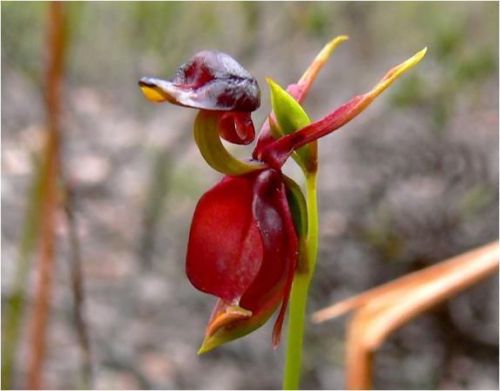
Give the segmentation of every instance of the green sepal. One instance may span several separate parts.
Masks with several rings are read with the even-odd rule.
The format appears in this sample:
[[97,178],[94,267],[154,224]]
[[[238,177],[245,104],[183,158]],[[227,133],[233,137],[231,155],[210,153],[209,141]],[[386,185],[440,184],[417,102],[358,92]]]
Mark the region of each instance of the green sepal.
[[210,335],[206,335],[197,353],[199,355],[206,353],[226,343],[247,335],[260,327],[269,319],[276,309],[279,303],[279,302],[272,307],[268,308],[258,316],[254,316],[244,319],[238,320],[219,329]]
[[227,175],[236,176],[242,175],[254,171],[262,169],[266,167],[265,163],[255,162],[247,162],[236,158],[227,151],[220,138],[218,130],[219,121],[222,113],[214,111],[200,110],[195,120],[194,129],[194,137],[197,145],[202,155],[208,164],[217,171]]
[[308,228],[308,221],[306,200],[300,187],[293,179],[284,175],[284,179],[287,192],[287,198],[295,228],[297,232],[299,244],[299,251],[297,269],[297,273],[307,273],[309,269],[309,264],[307,248]]
[[[278,137],[292,133],[303,128],[311,123],[311,120],[301,105],[284,89],[271,79],[267,78],[271,93],[271,102],[273,111],[276,121],[271,116],[270,121],[272,135]],[[317,169],[317,140],[300,148],[291,155],[305,173],[310,172],[315,172]]]
[[228,304],[219,299],[212,313],[205,335],[205,337],[197,354],[203,354],[221,345],[244,336],[250,333],[263,325],[272,315],[276,310],[278,306],[282,304],[283,298],[283,291],[286,280],[282,279],[266,294],[266,298],[262,306],[254,312],[249,311],[236,305]]

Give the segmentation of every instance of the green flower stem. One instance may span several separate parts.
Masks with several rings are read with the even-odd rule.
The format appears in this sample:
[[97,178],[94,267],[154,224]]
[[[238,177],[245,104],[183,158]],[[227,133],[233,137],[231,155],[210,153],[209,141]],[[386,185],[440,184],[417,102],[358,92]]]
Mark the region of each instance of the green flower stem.
[[306,194],[308,217],[308,225],[309,229],[307,241],[307,249],[309,264],[306,273],[297,273],[294,279],[289,304],[289,313],[286,357],[283,384],[283,389],[288,390],[299,389],[300,383],[302,351],[305,319],[308,293],[311,280],[314,273],[317,255],[318,245],[318,219],[317,196],[317,172],[306,173]]

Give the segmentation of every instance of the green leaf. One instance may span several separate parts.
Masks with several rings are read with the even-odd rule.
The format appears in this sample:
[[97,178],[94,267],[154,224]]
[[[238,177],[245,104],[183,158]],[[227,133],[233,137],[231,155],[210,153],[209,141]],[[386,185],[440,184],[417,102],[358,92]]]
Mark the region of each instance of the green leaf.
[[[311,120],[301,105],[284,89],[271,79],[267,77],[267,81],[270,88],[272,108],[276,121],[270,118],[271,130],[275,136],[281,136],[292,133],[303,128],[311,123]],[[317,168],[317,142],[313,142],[293,152],[292,156],[305,172],[314,172]]]

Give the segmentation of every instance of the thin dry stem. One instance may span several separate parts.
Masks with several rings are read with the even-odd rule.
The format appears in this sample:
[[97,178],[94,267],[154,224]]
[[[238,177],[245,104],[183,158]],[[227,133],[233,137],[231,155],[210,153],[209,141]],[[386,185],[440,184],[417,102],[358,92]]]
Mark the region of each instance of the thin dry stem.
[[[336,303],[323,309],[319,310],[312,315],[312,321],[315,323],[321,323],[339,316],[356,309],[376,298],[388,297],[392,295],[396,296],[402,294],[416,285],[420,285],[424,281],[441,275],[456,268],[461,268],[463,264],[467,264],[470,260],[466,255],[473,252],[468,252],[456,257],[443,261],[425,269],[411,273],[397,279]],[[473,251],[479,251],[488,246],[499,245],[495,242]]]
[[353,316],[347,331],[346,346],[346,385],[348,389],[372,389],[372,379],[373,351],[367,348],[363,340],[364,336],[364,329],[366,314],[359,311]]
[[45,183],[45,190],[42,201],[41,234],[37,270],[37,275],[35,299],[32,322],[30,330],[31,344],[31,349],[28,363],[27,388],[34,389],[42,389],[42,371],[45,354],[45,337],[53,282],[51,277],[54,265],[55,235],[55,220],[58,202],[57,181],[59,170],[59,156],[60,140],[59,121],[61,81],[62,77],[64,44],[63,39],[63,12],[61,3],[51,2],[49,8],[48,51],[49,55],[46,82],[47,139],[43,164],[47,166],[46,176],[42,179]]
[[66,193],[64,209],[67,221],[71,255],[70,266],[70,278],[74,302],[73,311],[73,315],[79,344],[81,353],[82,388],[91,389],[93,382],[92,359],[89,332],[85,316],[85,302],[84,275],[82,272],[82,261],[80,243],[78,236],[77,222],[74,213],[74,198],[72,189],[64,182]]

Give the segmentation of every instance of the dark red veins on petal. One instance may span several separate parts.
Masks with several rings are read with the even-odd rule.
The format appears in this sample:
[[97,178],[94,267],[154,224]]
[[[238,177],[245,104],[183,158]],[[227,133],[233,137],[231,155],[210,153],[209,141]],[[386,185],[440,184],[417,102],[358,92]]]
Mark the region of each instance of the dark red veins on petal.
[[186,271],[189,279],[196,288],[219,297],[229,303],[237,303],[253,281],[261,268],[264,250],[258,226],[253,214],[252,207],[254,175],[238,177],[226,177],[200,199],[195,211],[189,237]]

